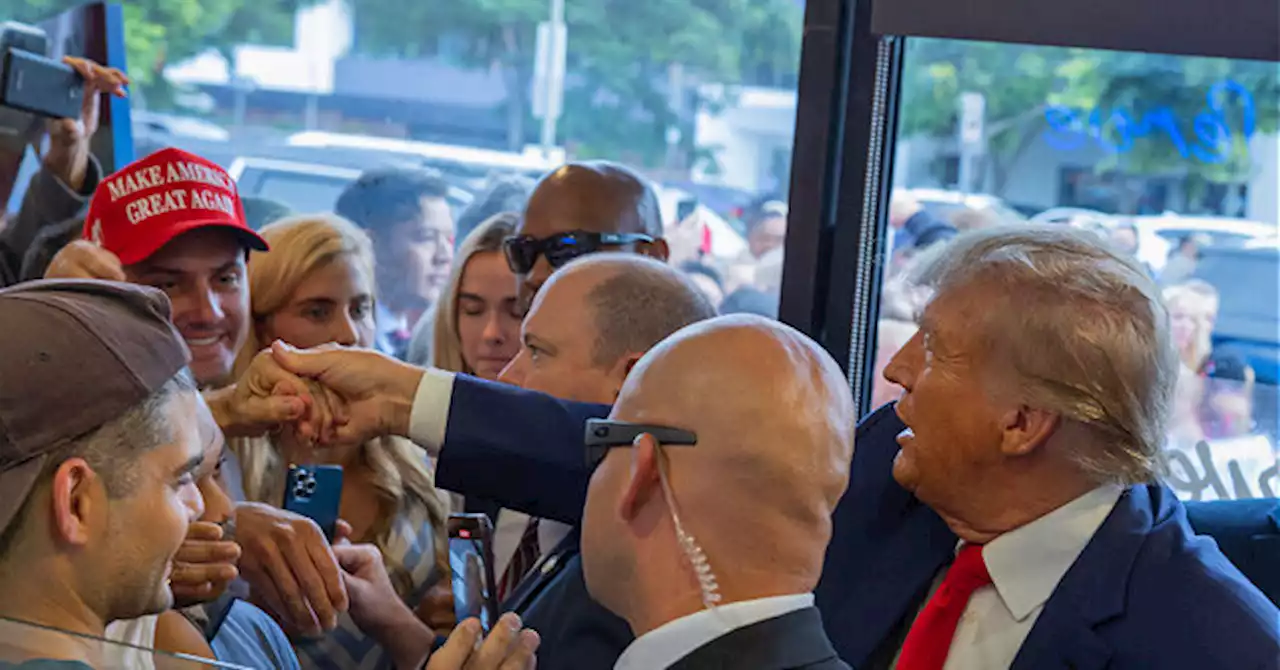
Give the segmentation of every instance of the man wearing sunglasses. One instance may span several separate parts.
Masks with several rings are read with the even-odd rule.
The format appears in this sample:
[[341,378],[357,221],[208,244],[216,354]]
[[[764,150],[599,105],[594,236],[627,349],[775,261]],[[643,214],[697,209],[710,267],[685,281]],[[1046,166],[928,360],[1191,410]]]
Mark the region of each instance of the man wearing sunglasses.
[[600,251],[627,251],[666,261],[669,253],[667,242],[662,238],[663,228],[658,198],[645,179],[623,165],[602,161],[568,163],[543,177],[530,197],[517,233],[504,242],[504,251],[511,269],[518,276],[520,304],[527,309],[536,294],[553,272],[575,258]]

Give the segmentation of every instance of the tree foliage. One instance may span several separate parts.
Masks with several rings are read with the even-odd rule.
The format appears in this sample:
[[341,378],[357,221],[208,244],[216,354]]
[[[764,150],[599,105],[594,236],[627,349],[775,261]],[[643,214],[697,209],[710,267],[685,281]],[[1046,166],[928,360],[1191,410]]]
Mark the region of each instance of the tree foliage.
[[[315,0],[130,0],[122,3],[125,19],[126,56],[131,77],[143,89],[163,85],[161,74],[164,65],[180,62],[210,48],[226,51],[234,45],[246,42],[269,43],[287,43],[292,37],[294,13],[299,6],[311,4]],[[85,0],[19,0],[9,11],[14,21],[35,22],[82,4]]]
[[[559,126],[561,141],[574,146],[577,155],[625,156],[637,162],[652,165],[662,161],[669,127],[680,128],[688,149],[692,138],[688,128],[699,82],[733,83],[764,80],[792,85],[798,68],[802,4],[794,0],[567,0],[565,14],[568,35],[567,76],[564,111]],[[365,53],[408,57],[439,56],[456,59],[461,65],[502,68],[509,92],[512,116],[526,120],[535,55],[537,23],[548,20],[550,0],[430,0],[407,4],[399,0],[362,0],[355,4],[356,49]],[[678,98],[686,100],[685,110],[673,109],[668,67],[679,62],[687,78]],[[518,132],[512,144],[530,140],[531,133]]]
[[1040,136],[1066,151],[1093,145],[1104,150],[1108,157],[1096,165],[1097,171],[1121,170],[1134,175],[1182,175],[1220,183],[1248,180],[1250,168],[1247,137],[1276,130],[1280,114],[1280,71],[1273,63],[1051,47],[920,39],[909,42],[904,78],[902,129],[904,135],[954,136],[958,121],[957,98],[964,91],[980,92],[985,95],[988,153],[998,192],[1012,164]]

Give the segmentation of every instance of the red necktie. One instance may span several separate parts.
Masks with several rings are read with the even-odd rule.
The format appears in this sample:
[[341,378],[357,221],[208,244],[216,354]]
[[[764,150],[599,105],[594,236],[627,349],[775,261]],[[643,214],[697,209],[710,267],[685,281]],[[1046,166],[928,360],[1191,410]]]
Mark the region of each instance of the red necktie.
[[530,570],[535,566],[541,554],[538,535],[539,527],[539,518],[531,518],[511,559],[499,582],[498,589],[498,603],[504,601],[517,587]]
[[982,557],[982,545],[967,544],[962,547],[939,587],[916,618],[905,640],[895,670],[943,670],[959,621],[973,593],[978,589],[993,583]]

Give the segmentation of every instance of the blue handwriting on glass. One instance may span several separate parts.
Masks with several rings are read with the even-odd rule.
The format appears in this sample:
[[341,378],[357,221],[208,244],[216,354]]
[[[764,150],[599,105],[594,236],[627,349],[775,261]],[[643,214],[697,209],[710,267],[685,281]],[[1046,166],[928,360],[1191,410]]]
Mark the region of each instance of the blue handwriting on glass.
[[[1057,105],[1048,107],[1045,112],[1045,119],[1049,127],[1044,138],[1053,148],[1064,151],[1076,150],[1093,141],[1108,152],[1121,153],[1131,151],[1137,139],[1168,140],[1183,158],[1193,158],[1206,163],[1222,163],[1232,154],[1237,137],[1248,141],[1256,131],[1256,110],[1252,96],[1246,88],[1237,82],[1228,80],[1216,84],[1207,91],[1205,108],[1189,121],[1194,137],[1189,142],[1174,110],[1166,106],[1153,107],[1136,118],[1132,110],[1120,108],[1109,110],[1098,108],[1090,110]],[[1232,129],[1225,112],[1234,100],[1239,111],[1240,129]]]

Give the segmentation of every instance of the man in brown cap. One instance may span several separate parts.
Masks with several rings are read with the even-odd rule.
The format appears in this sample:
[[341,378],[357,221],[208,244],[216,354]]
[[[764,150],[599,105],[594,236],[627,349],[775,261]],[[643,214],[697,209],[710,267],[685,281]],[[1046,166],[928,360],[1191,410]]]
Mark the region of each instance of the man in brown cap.
[[[84,281],[40,281],[0,291],[0,391],[0,594],[0,616],[85,635],[101,636],[109,622],[167,610],[174,601],[168,582],[175,556],[191,524],[204,510],[194,477],[204,451],[197,420],[199,398],[188,368],[189,353],[171,322],[169,303],[160,291],[124,284]],[[55,635],[24,640],[33,657],[78,661],[94,666],[106,661],[79,639]]]

